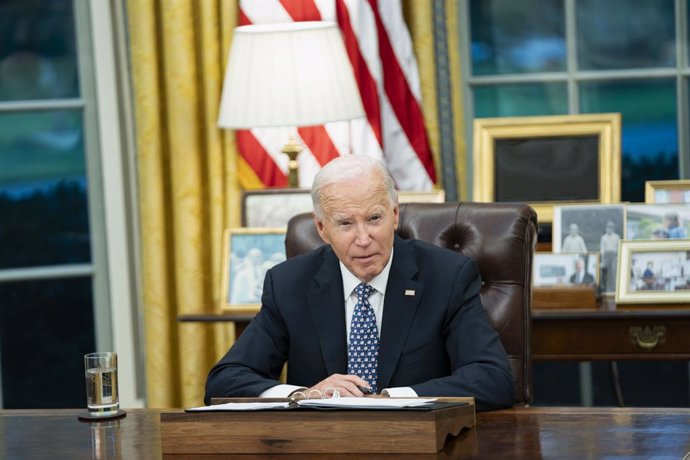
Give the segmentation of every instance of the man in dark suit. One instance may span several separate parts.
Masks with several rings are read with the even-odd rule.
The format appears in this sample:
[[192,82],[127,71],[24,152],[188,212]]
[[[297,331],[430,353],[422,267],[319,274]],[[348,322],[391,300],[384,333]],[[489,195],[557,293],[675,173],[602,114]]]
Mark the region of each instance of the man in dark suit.
[[[479,292],[482,284],[475,262],[465,256],[416,240],[403,240],[395,235],[399,214],[394,183],[382,163],[367,156],[351,155],[333,160],[317,174],[312,189],[315,222],[320,236],[328,245],[276,265],[266,274],[261,310],[229,351],[211,370],[206,385],[206,404],[215,396],[285,397],[297,390],[327,394],[336,390],[342,396],[364,396],[366,389],[392,396],[474,396],[479,410],[512,406],[514,394],[514,383],[505,350],[480,301]],[[278,379],[286,360],[288,364],[287,383],[282,385]]]
[[586,271],[585,261],[581,258],[577,258],[575,261],[575,272],[570,278],[570,283],[573,284],[592,286],[595,282],[594,276],[590,273]]

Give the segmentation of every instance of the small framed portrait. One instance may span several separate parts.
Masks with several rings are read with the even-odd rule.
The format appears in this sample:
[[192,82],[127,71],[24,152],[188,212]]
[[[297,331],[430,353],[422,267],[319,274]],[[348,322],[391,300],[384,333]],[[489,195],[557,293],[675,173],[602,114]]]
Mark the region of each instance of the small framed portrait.
[[562,205],[554,206],[554,217],[552,235],[552,248],[555,253],[573,253],[596,252],[600,253],[599,276],[601,293],[613,296],[616,288],[619,241],[625,238],[625,204],[596,204],[594,205]]
[[645,202],[658,204],[669,203],[690,203],[690,180],[666,180],[662,181],[646,181],[645,186]]
[[246,227],[259,228],[287,228],[287,223],[294,215],[306,212],[312,212],[313,206],[309,189],[264,189],[260,190],[244,191],[242,201],[242,225]]
[[615,203],[620,201],[621,116],[617,113],[601,114],[525,117],[510,117],[475,119],[473,141],[473,201],[528,202],[537,212],[540,223],[552,222],[553,205],[560,203]]
[[690,234],[690,203],[688,204],[627,204],[626,209],[626,239],[631,240],[652,240],[675,239],[688,239]]
[[599,254],[595,252],[575,254],[539,253],[534,254],[533,269],[533,287],[540,287],[591,286],[595,288],[599,285]]
[[642,241],[621,241],[618,288],[616,292],[616,303],[690,303],[690,285],[688,281],[690,274],[690,240]]
[[223,272],[221,286],[221,311],[230,311],[238,313],[249,313],[258,311],[260,306],[265,274],[273,266],[285,260],[285,229],[279,228],[234,228],[225,230],[224,234],[223,255]]

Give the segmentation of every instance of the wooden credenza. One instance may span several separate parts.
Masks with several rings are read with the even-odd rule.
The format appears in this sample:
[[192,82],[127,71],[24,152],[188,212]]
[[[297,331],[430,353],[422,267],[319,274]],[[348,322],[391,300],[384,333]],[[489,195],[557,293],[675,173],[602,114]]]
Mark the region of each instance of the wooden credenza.
[[607,361],[630,360],[690,360],[690,305],[668,307],[660,306],[631,308],[605,305],[595,309],[532,310],[532,359],[537,360]]
[[[532,359],[537,360],[597,361],[638,360],[690,360],[690,305],[630,307],[618,307],[607,302],[594,309],[532,309]],[[238,337],[253,318],[254,314],[206,314],[184,315],[177,318],[182,322],[212,322],[225,321],[234,322]]]

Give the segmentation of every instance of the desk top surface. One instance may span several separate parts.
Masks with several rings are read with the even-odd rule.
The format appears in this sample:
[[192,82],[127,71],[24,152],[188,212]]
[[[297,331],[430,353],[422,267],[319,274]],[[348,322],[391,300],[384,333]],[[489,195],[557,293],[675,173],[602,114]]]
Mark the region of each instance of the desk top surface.
[[[690,409],[578,408],[520,408],[507,410],[478,413],[476,427],[449,441],[442,452],[428,456],[412,455],[408,458],[464,458],[477,456],[484,458],[647,458],[651,457],[682,459],[690,450]],[[80,422],[77,418],[78,410],[47,409],[43,410],[0,410],[0,458],[64,459],[70,458],[115,458],[142,459],[161,458],[160,429],[160,413],[177,410],[130,409],[125,418],[108,422],[90,423]],[[407,455],[379,455],[370,458],[407,458]],[[257,458],[250,455],[229,458]],[[283,460],[294,456],[279,455]],[[322,458],[310,454],[309,458]],[[332,454],[323,458],[336,458]],[[370,457],[357,455],[357,459]],[[180,460],[184,456],[173,456]]]

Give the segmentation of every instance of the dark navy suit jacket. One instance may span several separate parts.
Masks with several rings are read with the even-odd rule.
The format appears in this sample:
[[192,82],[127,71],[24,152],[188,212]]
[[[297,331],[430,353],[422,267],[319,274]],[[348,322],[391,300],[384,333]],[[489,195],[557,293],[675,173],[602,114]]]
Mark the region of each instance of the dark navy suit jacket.
[[[480,301],[479,292],[482,284],[475,261],[456,253],[418,240],[403,240],[396,236],[392,263],[385,295],[379,351],[378,388],[410,386],[421,396],[475,396],[478,410],[512,406],[514,397],[514,382],[505,350]],[[211,370],[206,385],[206,404],[213,397],[255,397],[270,387],[277,385],[284,363],[288,362],[287,383],[307,387],[313,386],[333,373],[347,374],[347,355],[344,295],[338,259],[330,247],[326,245],[307,253],[290,259],[272,268],[266,275],[261,310],[227,353]]]

